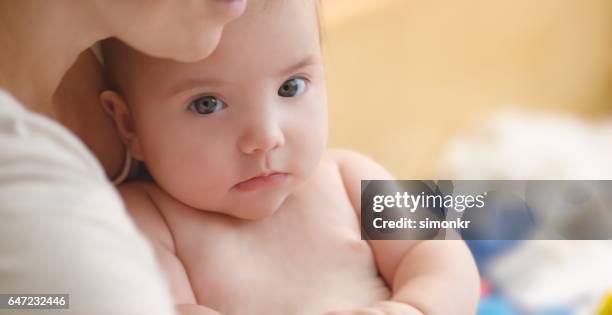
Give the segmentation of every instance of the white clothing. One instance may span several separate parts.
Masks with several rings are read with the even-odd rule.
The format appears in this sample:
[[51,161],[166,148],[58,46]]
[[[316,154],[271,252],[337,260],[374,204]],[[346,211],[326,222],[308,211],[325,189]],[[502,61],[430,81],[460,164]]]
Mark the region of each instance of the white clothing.
[[140,233],[127,213],[118,193],[107,179],[100,164],[80,140],[57,122],[27,110],[8,94],[0,90],[0,294],[43,293],[70,294],[70,311],[33,310],[29,311],[0,309],[0,314],[103,314],[175,314],[170,292],[150,245]]

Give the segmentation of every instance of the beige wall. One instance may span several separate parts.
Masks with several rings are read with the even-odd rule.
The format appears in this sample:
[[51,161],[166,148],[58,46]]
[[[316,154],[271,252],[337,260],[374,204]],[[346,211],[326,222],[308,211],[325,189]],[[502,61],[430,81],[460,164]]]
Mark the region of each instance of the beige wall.
[[451,136],[496,109],[513,105],[541,110],[568,111],[587,116],[602,116],[612,111],[612,1],[602,0],[323,0],[324,46],[328,75],[330,126],[330,146],[350,148],[367,154],[388,168],[399,178],[420,178],[430,176],[437,153]]

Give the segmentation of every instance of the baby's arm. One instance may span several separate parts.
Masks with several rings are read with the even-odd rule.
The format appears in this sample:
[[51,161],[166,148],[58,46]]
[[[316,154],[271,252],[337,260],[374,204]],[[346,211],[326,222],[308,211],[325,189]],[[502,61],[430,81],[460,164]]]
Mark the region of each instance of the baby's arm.
[[[450,314],[475,314],[479,293],[479,276],[472,257],[464,241],[438,240],[415,241],[414,240],[368,241],[374,254],[379,272],[392,290],[391,300],[381,303],[372,309],[376,315],[375,309],[386,314],[407,314],[443,315]],[[345,151],[331,151],[330,153],[338,165],[348,194],[359,218],[361,206],[361,189],[360,180],[373,179],[394,179],[385,169],[373,161],[361,155]],[[363,314],[353,311],[332,313],[335,314]]]
[[175,303],[180,314],[185,315],[219,315],[216,311],[200,305],[198,305],[185,269],[182,263],[175,253],[176,253],[172,234],[160,212],[148,193],[145,185],[152,185],[148,183],[136,182],[120,185],[119,189],[130,214],[135,221],[139,229],[147,238],[153,247],[157,256],[157,260],[166,276],[166,279],[169,284]]

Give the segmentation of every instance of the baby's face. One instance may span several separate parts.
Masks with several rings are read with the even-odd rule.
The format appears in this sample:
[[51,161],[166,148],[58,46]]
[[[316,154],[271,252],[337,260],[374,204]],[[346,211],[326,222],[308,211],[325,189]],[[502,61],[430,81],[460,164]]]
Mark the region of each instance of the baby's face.
[[208,59],[194,64],[185,64],[143,57],[136,58],[134,69],[140,69],[124,82],[125,96],[131,107],[137,143],[131,151],[138,158],[144,160],[157,183],[166,191],[182,202],[196,208],[224,213],[238,217],[252,219],[265,217],[275,211],[295,187],[306,180],[319,162],[327,141],[326,94],[320,48],[317,15],[314,1],[296,0],[266,0],[264,4],[259,1],[251,1],[244,16],[229,24],[224,31],[219,47]]

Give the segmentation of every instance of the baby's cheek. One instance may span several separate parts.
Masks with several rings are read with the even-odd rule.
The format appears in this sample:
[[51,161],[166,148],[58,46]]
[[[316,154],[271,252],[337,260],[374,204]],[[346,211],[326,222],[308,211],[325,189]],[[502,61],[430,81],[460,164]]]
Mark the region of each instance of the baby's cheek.
[[224,172],[224,168],[211,168],[201,166],[198,162],[191,159],[179,159],[184,163],[176,163],[174,169],[165,168],[162,172],[165,172],[155,179],[162,188],[176,199],[183,203],[195,208],[205,210],[215,209],[219,207],[219,203],[226,191],[227,179]]
[[227,183],[227,169],[231,167],[229,161],[225,161],[226,167],[221,167],[224,160],[215,154],[211,154],[210,149],[202,146],[177,139],[165,139],[169,142],[162,143],[148,152],[151,156],[147,161],[147,165],[156,182],[167,192],[176,199],[184,203],[197,208],[211,207],[224,187]]
[[303,132],[295,136],[293,140],[295,149],[293,151],[292,158],[297,165],[304,177],[309,177],[314,171],[321,159],[325,150],[327,141],[327,133],[325,129],[321,128],[305,128]]

